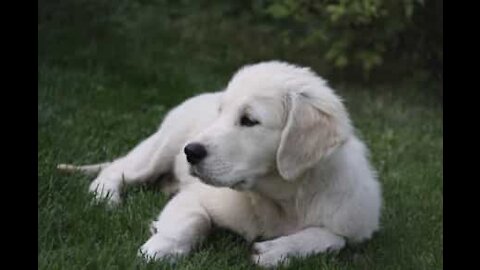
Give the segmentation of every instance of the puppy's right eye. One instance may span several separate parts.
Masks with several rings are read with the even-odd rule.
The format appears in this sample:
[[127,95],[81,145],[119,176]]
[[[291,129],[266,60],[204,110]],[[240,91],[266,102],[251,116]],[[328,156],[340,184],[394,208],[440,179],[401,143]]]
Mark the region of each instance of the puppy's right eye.
[[245,115],[243,115],[240,119],[240,124],[241,126],[250,127],[260,124],[260,122],[256,120],[252,119]]

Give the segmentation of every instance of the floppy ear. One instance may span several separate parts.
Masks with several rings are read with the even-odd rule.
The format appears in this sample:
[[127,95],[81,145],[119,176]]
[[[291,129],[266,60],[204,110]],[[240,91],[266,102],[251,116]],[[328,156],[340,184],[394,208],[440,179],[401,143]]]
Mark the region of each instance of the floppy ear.
[[314,104],[307,95],[299,93],[292,93],[287,96],[286,108],[288,111],[288,115],[286,123],[281,135],[281,139],[276,158],[278,171],[283,178],[287,180],[294,180],[300,176],[307,169],[312,167],[323,157],[331,152],[335,147],[341,143],[342,139],[339,133],[339,127],[337,122],[333,115],[326,112]]

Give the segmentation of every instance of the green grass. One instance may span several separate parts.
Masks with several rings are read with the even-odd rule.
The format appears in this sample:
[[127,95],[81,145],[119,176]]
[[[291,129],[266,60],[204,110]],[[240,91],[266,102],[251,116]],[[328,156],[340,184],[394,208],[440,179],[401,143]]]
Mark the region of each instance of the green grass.
[[[247,242],[230,232],[216,231],[196,252],[173,265],[158,262],[148,264],[137,258],[137,249],[148,237],[148,223],[158,215],[167,200],[156,188],[134,187],[127,190],[123,206],[110,211],[101,205],[92,205],[87,189],[90,179],[80,175],[62,175],[54,169],[59,162],[88,163],[111,159],[126,152],[155,130],[166,112],[181,101],[196,93],[218,90],[227,83],[232,72],[243,64],[264,59],[279,58],[310,65],[309,52],[275,46],[275,37],[261,35],[264,26],[246,27],[247,19],[224,20],[218,4],[204,12],[193,12],[185,6],[158,1],[148,5],[133,1],[78,1],[47,1],[40,6],[39,19],[38,162],[38,263],[40,269],[248,269],[255,268],[248,260],[250,251]],[[383,187],[385,202],[380,230],[370,242],[348,248],[336,255],[318,255],[293,263],[293,269],[443,269],[443,201],[442,164],[443,144],[442,105],[422,88],[434,85],[404,84],[365,86],[337,83],[333,85],[344,98],[359,133],[371,149],[373,162],[378,171]],[[312,66],[321,72],[321,64]]]

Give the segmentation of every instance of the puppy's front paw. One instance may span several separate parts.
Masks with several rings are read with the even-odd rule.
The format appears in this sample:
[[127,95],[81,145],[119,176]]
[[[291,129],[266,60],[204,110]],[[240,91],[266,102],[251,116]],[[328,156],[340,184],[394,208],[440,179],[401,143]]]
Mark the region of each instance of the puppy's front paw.
[[107,201],[108,204],[112,206],[118,205],[121,202],[120,189],[119,185],[100,177],[99,177],[90,184],[89,191],[95,195],[95,202]]
[[284,243],[280,238],[275,240],[260,242],[258,242],[253,245],[253,250],[252,261],[256,264],[262,267],[268,268],[275,267],[279,265],[288,263],[288,258],[289,252],[288,243]]
[[157,228],[158,224],[157,225],[158,221],[156,220],[155,220],[150,223],[149,230],[152,237],[154,235],[157,234],[158,230]]
[[139,250],[138,255],[148,261],[155,260],[161,260],[174,261],[180,257],[188,254],[190,248],[186,245],[182,245],[173,239],[169,239],[159,234],[154,234]]

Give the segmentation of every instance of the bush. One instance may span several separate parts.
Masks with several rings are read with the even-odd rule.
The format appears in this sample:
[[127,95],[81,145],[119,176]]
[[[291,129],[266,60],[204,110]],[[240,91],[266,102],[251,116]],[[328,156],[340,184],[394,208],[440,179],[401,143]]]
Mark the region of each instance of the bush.
[[324,59],[338,70],[348,68],[361,71],[368,77],[372,70],[380,66],[399,65],[399,61],[403,61],[404,65],[410,70],[415,67],[420,68],[426,68],[441,79],[443,75],[443,1],[430,0],[341,0],[337,1],[319,0],[268,0],[264,1],[252,1],[251,6],[254,13],[257,17],[265,19],[275,24],[283,33],[285,43],[293,43],[302,47],[316,47]]
[[129,77],[137,73],[140,82],[150,82],[155,78],[162,78],[163,74],[156,69],[157,63],[163,61],[169,52],[162,49],[169,43],[173,43],[192,60],[215,62],[220,70],[228,63],[232,68],[250,62],[276,58],[313,67],[332,81],[371,82],[376,83],[400,81],[406,78],[437,84],[431,88],[440,89],[443,76],[443,0],[261,0],[239,1],[211,0],[109,0],[45,0],[39,7],[39,48],[39,57],[66,64],[63,49],[70,52],[69,64],[104,65],[107,70],[129,71]]

